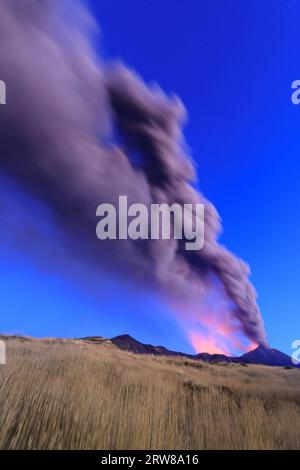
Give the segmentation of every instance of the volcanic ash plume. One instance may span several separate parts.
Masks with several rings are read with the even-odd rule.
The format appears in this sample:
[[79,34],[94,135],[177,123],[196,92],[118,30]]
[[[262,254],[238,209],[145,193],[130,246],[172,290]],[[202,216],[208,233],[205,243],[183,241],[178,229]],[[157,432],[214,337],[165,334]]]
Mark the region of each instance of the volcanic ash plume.
[[[252,342],[263,344],[267,342],[254,290],[248,279],[249,273],[247,266],[217,242],[221,224],[216,210],[192,185],[195,179],[195,170],[192,160],[187,156],[182,130],[186,115],[184,107],[178,98],[165,96],[157,86],[147,87],[139,77],[122,65],[102,66],[92,48],[90,38],[95,28],[94,22],[81,6],[67,0],[25,0],[0,0],[0,49],[1,79],[7,83],[7,105],[0,108],[0,132],[1,170],[3,175],[9,175],[22,189],[50,206],[58,225],[79,249],[81,260],[93,270],[109,269],[130,277],[133,283],[142,283],[156,290],[172,302],[192,300],[195,305],[207,291],[220,286],[231,310],[232,319],[239,321],[244,332]],[[119,195],[127,195],[130,203],[142,203],[148,206],[152,203],[205,204],[205,247],[197,252],[186,251],[181,240],[163,240],[100,242],[95,237],[96,207],[103,202],[117,203]],[[137,154],[140,160],[138,166],[133,160]]]

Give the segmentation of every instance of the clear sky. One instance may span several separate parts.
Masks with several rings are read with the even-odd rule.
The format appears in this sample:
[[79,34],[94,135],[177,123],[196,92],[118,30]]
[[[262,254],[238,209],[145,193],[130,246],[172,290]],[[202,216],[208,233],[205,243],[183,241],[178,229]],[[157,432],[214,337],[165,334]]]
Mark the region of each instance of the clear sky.
[[[271,346],[290,353],[291,341],[300,338],[300,298],[299,294],[300,252],[299,188],[300,164],[299,157],[300,107],[291,103],[291,82],[300,78],[300,60],[297,48],[300,37],[300,3],[294,0],[253,0],[249,2],[238,0],[89,0],[101,27],[102,35],[99,50],[106,60],[119,58],[138,71],[146,81],[156,80],[166,92],[174,92],[180,96],[188,110],[189,120],[186,129],[186,138],[198,167],[199,188],[216,206],[222,218],[224,231],[221,240],[228,248],[249,263]],[[179,327],[165,309],[144,292],[137,297],[116,281],[107,279],[107,295],[95,302],[65,279],[46,274],[20,253],[2,247],[0,251],[1,315],[0,330],[40,336],[70,336],[131,334],[140,340],[186,351],[191,350]]]

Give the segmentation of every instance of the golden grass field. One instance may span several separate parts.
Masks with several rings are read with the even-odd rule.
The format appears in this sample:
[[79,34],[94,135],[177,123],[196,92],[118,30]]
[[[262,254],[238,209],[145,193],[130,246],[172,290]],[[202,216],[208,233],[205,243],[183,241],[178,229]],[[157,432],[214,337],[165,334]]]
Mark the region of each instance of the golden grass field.
[[97,449],[101,450],[130,449],[183,449],[300,449],[300,371],[274,367],[227,364],[211,365],[187,359],[156,356],[140,356],[121,351],[107,340],[98,345],[75,340],[35,339],[7,338],[7,365],[0,366],[0,449]]

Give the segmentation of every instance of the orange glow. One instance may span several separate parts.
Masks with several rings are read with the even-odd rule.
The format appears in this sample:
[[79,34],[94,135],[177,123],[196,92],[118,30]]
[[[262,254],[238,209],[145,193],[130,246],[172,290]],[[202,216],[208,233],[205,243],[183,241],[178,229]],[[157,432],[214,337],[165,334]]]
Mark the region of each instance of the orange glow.
[[240,337],[235,335],[233,329],[232,334],[222,335],[220,333],[221,328],[214,331],[209,331],[201,332],[198,330],[187,330],[187,338],[196,353],[205,352],[212,354],[224,354],[227,356],[233,356],[248,352],[256,348],[257,344],[250,342],[245,338],[240,339]]
[[257,344],[253,343],[246,335],[238,318],[232,314],[232,305],[223,292],[216,289],[212,289],[204,295],[203,295],[197,306],[194,304],[188,306],[178,304],[173,306],[173,310],[186,335],[188,341],[191,345],[196,353],[206,352],[212,354],[224,354],[228,356],[239,356],[256,348]]
[[242,330],[240,322],[232,316],[226,305],[218,305],[218,310],[214,310],[211,306],[204,308],[201,313],[194,311],[192,313],[192,320],[187,322],[185,327],[188,340],[196,352],[220,353],[228,356],[240,354],[253,349],[256,345],[249,342]]
[[246,349],[246,352],[249,352],[257,348],[258,346],[258,344],[253,342],[251,342]]
[[219,344],[219,341],[212,337],[206,338],[199,333],[191,330],[188,334],[188,338],[196,353],[202,352],[206,352],[211,354],[214,353],[230,355],[230,353],[226,346]]

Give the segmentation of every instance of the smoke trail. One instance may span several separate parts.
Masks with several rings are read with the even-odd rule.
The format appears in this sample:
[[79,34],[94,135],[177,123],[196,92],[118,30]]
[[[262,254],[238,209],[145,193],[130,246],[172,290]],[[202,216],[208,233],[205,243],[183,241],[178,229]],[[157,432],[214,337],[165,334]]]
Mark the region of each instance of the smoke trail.
[[[186,153],[182,129],[185,118],[185,108],[177,97],[166,97],[158,87],[148,88],[141,79],[122,65],[103,66],[93,52],[90,37],[95,26],[91,18],[79,3],[60,0],[27,0],[26,5],[18,0],[2,0],[0,6],[0,51],[1,79],[5,80],[8,88],[7,103],[0,111],[0,156],[1,170],[17,181],[27,191],[50,206],[58,223],[77,245],[81,257],[95,269],[111,269],[131,276],[133,282],[143,282],[171,299],[191,299],[195,302],[219,281],[232,306],[232,315],[239,320],[246,335],[255,342],[263,345],[267,342],[255,292],[248,279],[249,273],[248,267],[217,242],[221,224],[216,209],[191,186],[196,177],[193,163]],[[205,203],[205,248],[198,252],[186,252],[181,240],[150,240],[138,243],[127,240],[105,243],[97,241],[95,235],[95,209],[102,202],[116,203],[120,194],[128,194],[129,203]],[[132,157],[137,152],[141,160],[138,166],[133,164]]]

